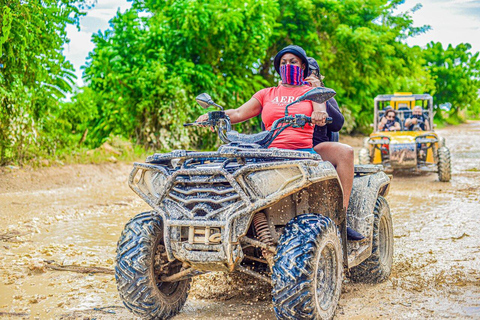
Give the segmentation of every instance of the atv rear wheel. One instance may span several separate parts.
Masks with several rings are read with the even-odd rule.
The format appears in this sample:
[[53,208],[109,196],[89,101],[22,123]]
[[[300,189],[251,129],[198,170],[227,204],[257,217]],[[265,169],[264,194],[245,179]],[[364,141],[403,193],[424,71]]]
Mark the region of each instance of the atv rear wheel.
[[167,319],[178,313],[185,303],[187,297],[191,279],[174,282],[160,282],[161,275],[168,275],[179,272],[182,264],[178,261],[169,263],[166,256],[165,248],[163,244],[163,226],[162,219],[152,212],[144,212],[131,219],[126,225],[118,242],[116,259],[115,276],[119,294],[124,304],[131,312],[145,319]]
[[438,169],[438,175],[439,181],[443,182],[447,182],[450,181],[451,177],[451,161],[450,152],[448,148],[446,147],[442,147],[438,149],[438,161],[437,165]]
[[393,237],[393,225],[388,202],[382,196],[378,196],[375,206],[374,211],[373,240],[372,243],[372,253],[370,257],[359,265],[350,269],[350,278],[354,281],[370,283],[377,283],[385,281],[390,276],[393,259],[393,246],[394,242]]
[[358,155],[359,160],[359,164],[363,165],[370,164],[371,160],[370,157],[370,153],[369,149],[365,148],[361,148],[359,152],[359,157]]
[[274,309],[278,319],[331,319],[335,313],[341,290],[343,271],[343,261],[342,248],[336,226],[332,220],[321,215],[311,214],[306,214],[295,217],[287,224],[279,241],[272,271],[273,289],[272,293]]

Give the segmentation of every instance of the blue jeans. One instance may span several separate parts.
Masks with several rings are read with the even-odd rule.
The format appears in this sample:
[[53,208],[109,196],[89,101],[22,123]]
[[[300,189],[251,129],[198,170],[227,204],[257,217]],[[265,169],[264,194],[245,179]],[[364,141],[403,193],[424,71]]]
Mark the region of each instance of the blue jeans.
[[301,149],[297,149],[294,151],[299,151],[308,152],[312,154],[317,154],[314,150],[313,148],[303,148]]

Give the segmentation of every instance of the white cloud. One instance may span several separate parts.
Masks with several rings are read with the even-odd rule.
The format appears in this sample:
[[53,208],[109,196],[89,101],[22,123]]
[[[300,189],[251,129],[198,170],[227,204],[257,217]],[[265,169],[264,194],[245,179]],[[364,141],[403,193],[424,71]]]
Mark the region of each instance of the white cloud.
[[470,43],[472,46],[472,52],[480,52],[480,1],[464,0],[426,0],[422,1],[414,0],[406,0],[404,4],[399,7],[399,11],[405,11],[414,7],[417,3],[421,3],[423,7],[413,14],[414,26],[430,25],[432,29],[424,34],[412,38],[407,40],[407,44],[423,46],[432,41],[441,42],[446,47],[449,43],[455,46],[461,43]]

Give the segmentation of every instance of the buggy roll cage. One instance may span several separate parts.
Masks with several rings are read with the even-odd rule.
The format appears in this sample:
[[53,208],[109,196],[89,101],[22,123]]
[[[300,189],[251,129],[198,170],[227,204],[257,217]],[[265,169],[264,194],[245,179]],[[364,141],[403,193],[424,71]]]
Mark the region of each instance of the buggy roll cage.
[[[383,95],[378,95],[374,100],[374,132],[378,132],[378,127],[380,112],[385,110],[386,106],[391,106],[397,113],[397,118],[399,114],[399,110],[402,114],[405,112],[411,112],[414,107],[419,100],[421,102],[421,106],[424,112],[428,113],[428,116],[424,118],[426,118],[429,124],[431,131],[433,130],[433,99],[431,95],[427,94],[395,93],[397,94]],[[399,106],[400,101],[401,102],[408,104],[408,107]],[[404,120],[406,119],[398,119],[402,122],[401,126],[403,129]]]

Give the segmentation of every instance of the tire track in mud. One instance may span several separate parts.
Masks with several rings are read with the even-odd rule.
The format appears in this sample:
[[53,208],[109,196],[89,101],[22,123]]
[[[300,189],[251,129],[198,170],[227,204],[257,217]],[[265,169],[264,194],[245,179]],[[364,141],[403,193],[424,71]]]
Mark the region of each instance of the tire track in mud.
[[[34,172],[20,170],[0,174],[0,217],[4,222],[0,227],[0,317],[31,317],[63,319],[93,318],[100,319],[133,319],[132,315],[124,308],[118,296],[113,275],[53,271],[44,267],[43,260],[52,260],[61,265],[113,268],[116,244],[125,223],[134,215],[149,209],[126,185],[131,165],[102,165],[70,166],[44,169]],[[392,275],[386,282],[375,285],[352,283],[346,278],[335,319],[387,318],[392,319],[432,318],[480,318],[480,223],[478,216],[480,209],[480,121],[471,123],[439,130],[440,135],[445,137],[452,153],[453,175],[450,183],[439,183],[435,174],[423,175],[395,175],[388,198],[394,219],[395,251]],[[188,301],[183,310],[175,319],[274,319],[269,286],[241,274],[208,273],[194,279]],[[346,142],[358,147],[362,145],[362,138],[348,138]]]

